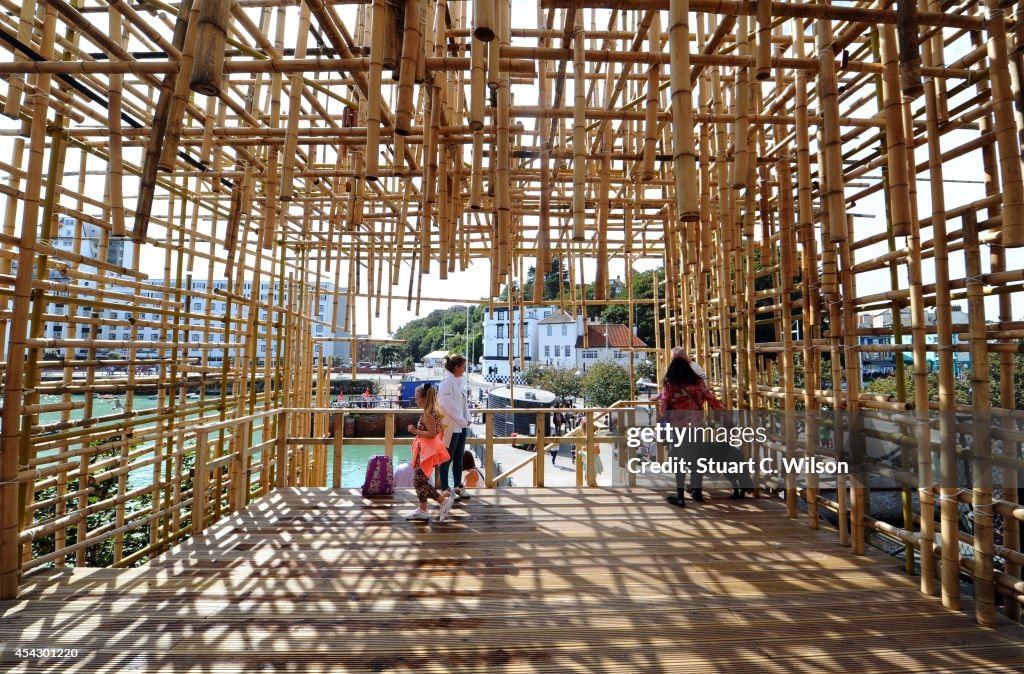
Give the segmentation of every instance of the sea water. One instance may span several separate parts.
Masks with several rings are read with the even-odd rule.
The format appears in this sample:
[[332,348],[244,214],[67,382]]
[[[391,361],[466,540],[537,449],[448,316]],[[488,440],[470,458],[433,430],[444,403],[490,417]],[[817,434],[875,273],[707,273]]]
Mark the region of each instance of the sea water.
[[[345,445],[342,452],[342,488],[359,488],[364,481],[366,468],[371,457],[384,453],[383,445],[376,446],[368,445],[359,446]],[[118,414],[123,411],[124,396],[104,397],[93,396],[92,417],[100,417]],[[128,489],[132,490],[151,485],[153,481],[153,465],[147,465],[128,473]],[[156,408],[158,400],[157,396],[137,395],[133,398],[132,410],[140,412]],[[396,446],[393,453],[395,465],[412,460],[410,446]],[[52,412],[39,415],[39,424],[45,425],[62,421],[62,412]],[[327,446],[327,485],[331,486],[334,459],[332,446]],[[68,413],[68,420],[78,420],[84,417],[84,409],[75,409]],[[135,426],[135,433],[139,434],[153,427],[154,422]],[[86,398],[81,393],[70,396],[72,402],[83,402]],[[63,401],[61,396],[41,400],[43,404]],[[256,445],[262,441],[261,432],[256,430],[252,442]],[[151,454],[139,455],[135,460],[142,461],[151,458]],[[259,463],[261,458],[258,452],[253,455],[253,463]],[[56,453],[57,449],[42,451],[41,456]],[[197,414],[187,416],[186,421],[198,419]]]

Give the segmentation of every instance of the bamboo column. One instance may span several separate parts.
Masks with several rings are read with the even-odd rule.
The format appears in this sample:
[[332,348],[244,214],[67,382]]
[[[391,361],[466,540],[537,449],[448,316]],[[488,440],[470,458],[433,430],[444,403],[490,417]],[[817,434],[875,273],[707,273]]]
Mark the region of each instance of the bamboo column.
[[1021,168],[1019,143],[1015,133],[1007,53],[1008,49],[1004,12],[998,0],[985,0],[988,37],[987,42],[995,128],[1003,193],[1002,216],[1002,244],[1007,247],[1024,247],[1024,173]]
[[[23,376],[29,313],[31,306],[31,289],[35,268],[34,262],[39,223],[41,186],[49,94],[50,75],[38,74],[35,83],[37,92],[32,103],[29,161],[23,211],[20,246],[18,250],[18,267],[14,289],[13,316],[7,343],[7,366],[4,378],[4,402],[0,435],[0,505],[0,587],[0,599],[16,598],[21,569],[20,518],[28,497],[28,485],[18,481],[23,458],[19,447],[20,425],[24,388]],[[45,58],[52,58],[55,38],[56,11],[48,4],[44,14],[42,32],[42,52]]]
[[[990,427],[991,423],[988,368],[972,367],[972,401],[975,413],[973,441],[974,462],[972,466],[974,478],[972,501],[974,516],[974,557],[973,572],[976,621],[982,625],[993,628],[998,624],[995,603],[994,560],[994,528],[993,493],[990,477],[992,473]],[[969,210],[964,213],[963,222],[971,354],[971,362],[988,364],[988,356],[981,262],[976,212]]]

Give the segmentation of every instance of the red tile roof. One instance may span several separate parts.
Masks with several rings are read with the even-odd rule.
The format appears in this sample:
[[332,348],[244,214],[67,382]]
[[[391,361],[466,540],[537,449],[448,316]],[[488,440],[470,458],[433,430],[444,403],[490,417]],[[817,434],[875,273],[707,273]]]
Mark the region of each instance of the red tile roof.
[[[587,325],[588,333],[587,348],[619,348],[642,347],[647,346],[639,337],[631,333],[628,326],[620,324],[601,324],[599,325]],[[575,348],[584,348],[584,337],[579,335]]]

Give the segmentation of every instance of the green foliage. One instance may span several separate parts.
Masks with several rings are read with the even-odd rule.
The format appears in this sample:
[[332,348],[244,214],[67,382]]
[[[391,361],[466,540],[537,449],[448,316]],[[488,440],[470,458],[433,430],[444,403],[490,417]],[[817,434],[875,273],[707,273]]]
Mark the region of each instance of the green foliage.
[[[895,376],[877,378],[866,384],[865,388],[866,392],[896,397],[900,396],[898,382]],[[966,380],[957,380],[954,382],[956,403],[970,405],[972,401],[971,386]],[[939,376],[937,372],[931,372],[928,376],[929,400],[938,400],[939,382]],[[906,378],[907,385],[906,400],[913,402],[916,392],[914,377],[909,372]]]
[[[446,332],[448,349],[454,353],[463,353],[466,349],[466,335],[467,331],[466,308],[462,306],[436,310],[425,317],[411,321],[394,332],[393,338],[406,340],[405,352],[415,362],[419,362],[427,353],[444,348]],[[470,308],[468,326],[472,352],[474,359],[483,353],[483,340],[482,325],[484,304]],[[467,359],[470,354],[465,352]]]
[[575,371],[570,369],[546,366],[534,363],[522,374],[528,385],[554,393],[560,400],[581,395],[583,391],[582,381]]
[[[568,268],[563,268],[560,258],[554,257],[552,261],[552,270],[544,276],[543,282],[544,286],[542,298],[546,301],[557,301],[561,295],[566,297],[570,295],[569,272]],[[521,285],[517,282],[512,282],[511,289],[514,297],[518,297],[521,290],[526,301],[532,300],[536,281],[536,267],[528,267],[526,283]],[[502,291],[498,299],[507,302],[508,298],[509,287],[507,285]],[[561,276],[561,290],[559,286],[559,280]]]
[[342,379],[339,382],[341,392],[346,395],[362,395],[368,388],[372,394],[378,393],[378,384],[375,380],[354,379],[356,380]]
[[[1017,409],[1024,409],[1024,354],[989,354],[988,375],[991,400],[994,407]],[[1001,361],[1003,357],[1011,358],[1012,362],[1012,383],[1014,395],[1014,401],[1003,401],[1001,390],[1002,386]],[[1019,345],[1024,340],[1018,340]],[[967,379],[971,379],[969,373]]]
[[[115,538],[111,537],[101,543],[88,547],[85,551],[85,566],[98,567],[108,567],[114,563]],[[150,526],[142,524],[123,534],[122,557],[127,557],[150,546]],[[90,481],[87,503],[91,505],[116,497],[118,493],[118,481],[116,477],[101,481]],[[93,531],[114,524],[117,508],[110,507],[91,514],[86,517],[87,536]],[[48,555],[56,550],[56,539],[53,533],[32,542],[33,557]],[[152,506],[151,494],[144,494],[128,501],[124,504],[126,516]],[[33,525],[43,524],[56,516],[56,505],[52,503],[34,511]],[[80,529],[78,525],[69,525],[65,532],[64,546],[71,546],[77,543]],[[39,491],[36,495],[37,503],[57,498],[57,489],[53,487]],[[95,454],[94,462],[119,456],[119,448]],[[77,499],[66,500],[66,512],[86,506]],[[114,445],[120,442],[121,436],[114,436],[104,441],[96,441],[92,446]],[[183,461],[184,473],[194,466],[195,453],[186,455]],[[66,493],[74,493],[80,489],[79,479],[68,481]],[[67,564],[75,564],[77,552],[70,552],[64,557]],[[134,562],[134,567],[142,564],[149,559],[144,557]],[[186,490],[191,489],[191,480],[187,480],[181,489]]]
[[608,305],[601,314],[601,319],[606,323],[621,324],[628,325],[629,317],[629,313],[628,308],[624,305]]
[[541,387],[541,382],[547,369],[544,365],[537,363],[531,363],[527,369],[522,374],[522,376],[527,385],[535,387]]
[[589,368],[583,377],[582,384],[583,391],[588,405],[599,407],[607,407],[619,400],[628,400],[630,395],[629,371],[614,362],[606,361],[601,361]]
[[43,361],[58,361],[62,359],[62,355],[60,351],[55,349],[46,349],[43,354]]
[[[634,324],[637,329],[637,336],[651,347],[655,344],[654,310],[652,305],[648,303],[633,306]],[[633,299],[651,299],[654,295],[654,277],[656,273],[659,279],[663,279],[664,275],[662,268],[632,274],[632,281]]]
[[[555,394],[560,400],[580,396],[583,392],[583,383],[581,377],[577,375],[575,371],[565,368],[550,367],[545,369],[540,387]],[[628,377],[627,379],[627,398],[628,396]]]
[[[989,354],[987,377],[989,385],[989,397],[991,406],[999,408],[1021,409],[1024,405],[1024,354],[1010,354],[1012,385],[1014,400],[1004,402],[1002,394],[1002,379],[1001,354]],[[954,382],[957,404],[973,405],[972,374],[970,368],[965,368],[964,376]],[[893,376],[875,379],[865,387],[868,392],[897,396],[899,392],[897,379]],[[906,379],[907,383],[906,400],[913,401],[915,394],[915,388],[912,365],[908,365]],[[936,400],[938,396],[938,372],[929,372],[929,400]]]
[[400,363],[405,355],[404,349],[402,346],[390,344],[383,344],[377,348],[376,359],[377,363],[382,366],[387,367]]

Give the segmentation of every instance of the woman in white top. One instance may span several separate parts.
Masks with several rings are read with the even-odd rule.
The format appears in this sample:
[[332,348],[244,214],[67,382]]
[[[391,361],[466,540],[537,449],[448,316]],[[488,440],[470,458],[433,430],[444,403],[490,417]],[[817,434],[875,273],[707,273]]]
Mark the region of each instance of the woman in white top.
[[444,431],[442,442],[447,446],[451,459],[440,466],[440,491],[449,490],[449,470],[452,470],[456,499],[469,498],[464,492],[462,483],[463,459],[467,434],[466,430],[469,426],[471,417],[463,376],[466,368],[466,358],[461,355],[449,355],[445,360],[446,377],[439,384],[436,405],[442,416]]

